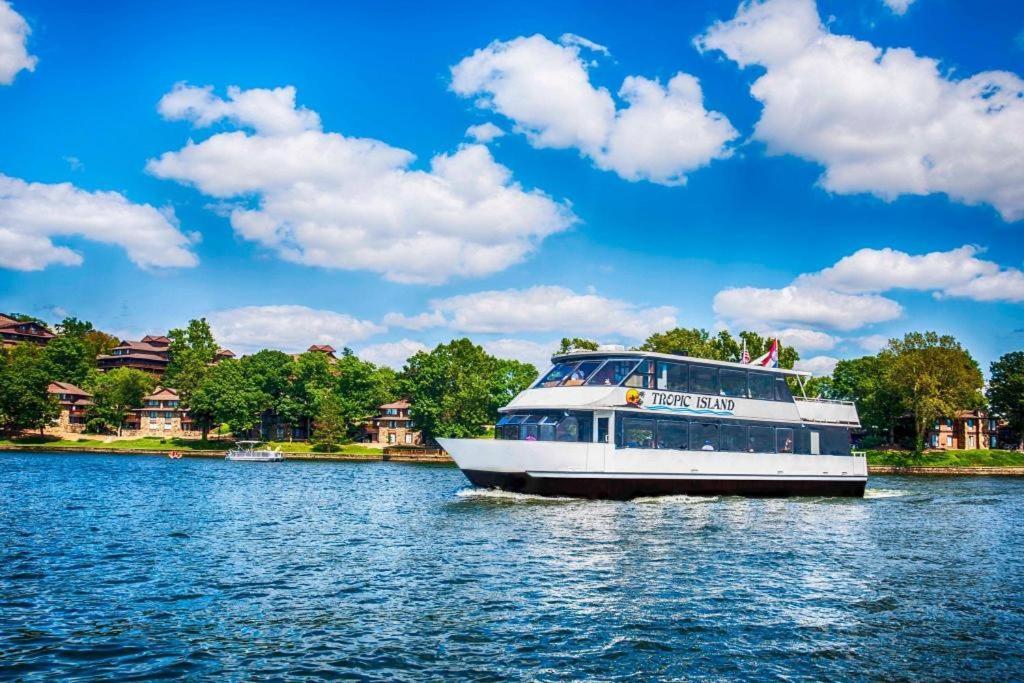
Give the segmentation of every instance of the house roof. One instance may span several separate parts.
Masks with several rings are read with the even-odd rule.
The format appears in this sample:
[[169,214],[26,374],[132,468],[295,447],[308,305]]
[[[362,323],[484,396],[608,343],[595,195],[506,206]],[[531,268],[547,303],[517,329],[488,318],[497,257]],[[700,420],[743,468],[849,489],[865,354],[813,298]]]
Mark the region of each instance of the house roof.
[[59,394],[67,394],[85,397],[91,397],[91,394],[72,384],[61,382],[51,382],[48,388],[48,393]]
[[148,335],[142,338],[141,342],[153,344],[153,345],[166,346],[170,345],[171,341],[168,337],[164,336],[156,335]]
[[[0,314],[0,330],[10,332],[21,334],[28,334],[34,336],[51,338],[55,336],[46,326],[36,321],[19,321],[2,314]],[[31,325],[39,329],[37,332],[28,332],[12,329],[23,325]]]
[[408,409],[411,405],[408,401],[404,399],[400,399],[400,400],[390,403],[384,404],[377,407],[380,409]]
[[161,387],[157,387],[152,394],[145,396],[143,400],[179,400],[179,395],[176,389]]
[[216,353],[217,356],[226,357],[231,358],[229,357],[234,357],[237,355],[232,351],[225,348],[219,348]]
[[307,350],[307,352],[316,351],[325,353],[333,355],[336,351],[332,346],[324,344],[326,345],[311,345]]

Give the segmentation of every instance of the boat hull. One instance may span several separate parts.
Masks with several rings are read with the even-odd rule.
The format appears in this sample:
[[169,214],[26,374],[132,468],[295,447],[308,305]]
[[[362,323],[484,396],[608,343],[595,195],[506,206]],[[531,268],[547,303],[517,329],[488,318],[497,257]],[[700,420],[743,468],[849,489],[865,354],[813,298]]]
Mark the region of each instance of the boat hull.
[[550,476],[535,476],[528,473],[495,472],[478,470],[461,470],[471,483],[478,487],[545,496],[624,500],[640,497],[676,495],[732,495],[752,497],[781,497],[804,496],[827,497],[863,497],[867,480],[782,479],[676,478],[630,478],[604,475]]
[[863,457],[845,456],[686,451],[662,449],[616,448],[610,444],[450,439],[440,439],[441,444],[451,455],[470,482],[477,486],[538,495],[617,499],[665,495],[736,495],[761,497],[824,496],[863,497],[867,479],[866,463]]

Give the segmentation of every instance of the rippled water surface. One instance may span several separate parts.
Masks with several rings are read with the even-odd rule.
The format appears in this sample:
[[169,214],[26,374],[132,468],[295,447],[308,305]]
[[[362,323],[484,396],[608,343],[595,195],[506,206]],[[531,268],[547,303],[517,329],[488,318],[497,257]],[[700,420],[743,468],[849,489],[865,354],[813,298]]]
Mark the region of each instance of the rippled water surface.
[[4,454],[0,456],[0,679],[133,678],[206,675],[232,679],[350,677],[366,679],[594,679],[877,678],[1020,679],[1024,666],[1024,479],[872,477],[864,500],[701,498],[644,499],[625,503],[557,500],[471,490],[455,468],[379,463],[244,463],[123,456]]

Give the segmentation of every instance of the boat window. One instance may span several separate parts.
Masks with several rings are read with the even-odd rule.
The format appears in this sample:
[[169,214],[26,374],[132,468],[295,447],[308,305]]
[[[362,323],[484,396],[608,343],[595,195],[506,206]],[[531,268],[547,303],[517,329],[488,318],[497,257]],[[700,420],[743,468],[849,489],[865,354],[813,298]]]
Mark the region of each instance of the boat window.
[[539,387],[551,387],[558,386],[564,380],[571,375],[578,363],[558,363],[534,386]]
[[739,425],[721,424],[719,431],[719,436],[720,450],[734,452],[743,452],[747,451],[747,430],[745,426]]
[[641,361],[641,362],[629,377],[625,381],[624,386],[635,388],[648,389],[655,387],[654,377],[655,371],[655,361],[648,359]]
[[694,393],[711,394],[719,394],[718,372],[718,368],[708,366],[690,365],[690,391]]
[[562,382],[560,386],[579,386],[584,384],[587,378],[602,364],[603,360],[590,360],[581,362],[569,373]]
[[783,377],[776,377],[775,383],[776,393],[776,401],[793,402],[792,394],[785,378]]
[[751,426],[748,430],[748,451],[758,453],[769,453],[774,452],[775,446],[774,429],[770,427],[757,427]]
[[579,420],[574,416],[570,415],[562,418],[556,425],[555,434],[555,440],[560,441],[579,441]]
[[824,428],[822,431],[821,444],[821,450],[822,454],[833,455],[849,455],[850,449],[850,434],[848,430],[843,428]]
[[748,376],[748,381],[750,393],[750,398],[762,400],[774,400],[775,396],[774,378],[771,374],[752,372]]
[[520,424],[524,422],[530,415],[525,415],[520,414],[520,415],[512,415],[509,421],[509,424]]
[[625,448],[653,448],[655,422],[651,420],[630,418],[625,418],[622,420],[623,428],[623,444]]
[[608,361],[598,370],[591,377],[587,383],[592,386],[596,385],[611,386],[617,386],[625,380],[639,363],[633,359],[614,359]]
[[721,395],[729,397],[738,397],[745,398],[747,395],[747,372],[743,370],[720,369],[720,391]]
[[684,450],[688,449],[688,426],[687,422],[679,420],[659,420],[657,424],[657,442],[656,447],[660,448]]
[[718,424],[691,422],[689,426],[690,438],[690,450],[718,450]]
[[688,391],[688,377],[687,372],[688,368],[687,364],[660,361],[657,364],[656,388],[662,390],[684,392]]
[[794,436],[793,429],[789,428],[778,428],[776,431],[776,452],[781,453],[794,453]]
[[523,424],[521,427],[521,440],[534,441],[539,440],[539,427],[535,424]]

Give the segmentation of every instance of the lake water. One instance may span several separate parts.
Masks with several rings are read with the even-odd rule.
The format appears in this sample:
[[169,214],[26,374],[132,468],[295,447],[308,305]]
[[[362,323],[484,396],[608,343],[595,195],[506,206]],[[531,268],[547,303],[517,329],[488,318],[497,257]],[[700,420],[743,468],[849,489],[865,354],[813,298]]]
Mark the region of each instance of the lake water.
[[367,680],[783,678],[790,679],[1020,679],[1024,671],[1024,479],[872,477],[864,500],[700,498],[679,497],[619,502],[552,500],[471,490],[456,468],[382,463],[243,463],[136,456],[0,454],[0,679],[220,677],[230,679],[347,677]]

